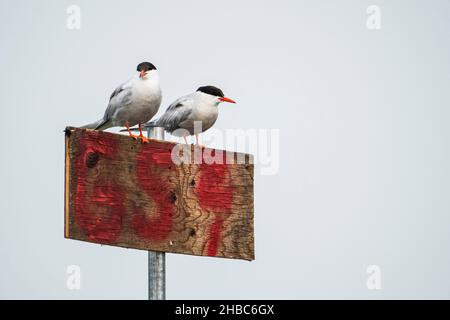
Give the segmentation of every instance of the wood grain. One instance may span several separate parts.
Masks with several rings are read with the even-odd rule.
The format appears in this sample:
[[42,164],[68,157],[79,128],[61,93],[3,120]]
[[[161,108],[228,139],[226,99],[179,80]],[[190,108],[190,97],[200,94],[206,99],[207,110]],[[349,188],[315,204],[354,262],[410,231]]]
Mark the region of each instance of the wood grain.
[[[124,135],[69,127],[66,129],[65,220],[65,237],[85,241],[129,248],[218,257],[254,260],[253,197],[253,156],[249,155],[177,144],[151,139],[148,145]],[[172,161],[171,155],[181,148],[187,163],[177,164]],[[225,162],[208,164],[211,158]],[[237,163],[241,158],[245,162]]]

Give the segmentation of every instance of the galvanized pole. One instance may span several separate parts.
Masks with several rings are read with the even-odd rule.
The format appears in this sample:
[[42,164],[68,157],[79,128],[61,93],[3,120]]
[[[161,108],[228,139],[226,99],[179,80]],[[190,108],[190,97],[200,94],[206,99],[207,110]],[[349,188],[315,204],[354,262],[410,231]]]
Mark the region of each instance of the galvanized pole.
[[[165,258],[165,252],[148,251],[148,300],[165,300],[166,292],[166,281]],[[147,134],[149,138],[155,138],[159,140],[164,140],[164,128],[150,128]]]

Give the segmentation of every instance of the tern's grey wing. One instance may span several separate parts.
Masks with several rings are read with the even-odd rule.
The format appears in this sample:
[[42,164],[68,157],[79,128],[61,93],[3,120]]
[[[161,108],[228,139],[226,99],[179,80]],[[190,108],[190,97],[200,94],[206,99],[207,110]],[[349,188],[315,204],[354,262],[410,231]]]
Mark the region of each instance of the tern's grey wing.
[[187,95],[178,99],[171,104],[163,115],[159,119],[154,122],[152,126],[164,127],[169,133],[179,128],[179,124],[184,121],[188,118],[192,111],[193,98],[191,95]]
[[117,87],[113,92],[110,97],[109,103],[104,115],[104,120],[105,122],[109,121],[120,108],[127,105],[131,102],[131,94],[132,96],[131,88],[132,84],[131,79],[123,84]]

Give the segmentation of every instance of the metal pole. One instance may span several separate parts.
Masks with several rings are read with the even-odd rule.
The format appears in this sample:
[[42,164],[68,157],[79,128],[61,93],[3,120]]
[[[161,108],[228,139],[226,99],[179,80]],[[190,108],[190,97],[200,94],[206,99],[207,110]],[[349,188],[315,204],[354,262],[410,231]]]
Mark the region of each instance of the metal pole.
[[[166,279],[165,256],[165,252],[148,251],[148,300],[165,300],[166,292]],[[164,140],[164,128],[149,128],[147,134],[149,138],[155,138],[159,140]]]

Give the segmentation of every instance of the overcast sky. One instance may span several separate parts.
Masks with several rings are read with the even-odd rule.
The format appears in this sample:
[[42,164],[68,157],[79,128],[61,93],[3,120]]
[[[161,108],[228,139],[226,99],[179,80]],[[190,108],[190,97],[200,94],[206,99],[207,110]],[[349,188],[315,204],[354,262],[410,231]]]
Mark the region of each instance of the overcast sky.
[[[279,129],[279,170],[271,175],[262,175],[258,165],[255,177],[255,224],[256,260],[252,262],[167,254],[167,298],[284,298],[288,299],[331,298],[450,298],[450,151],[450,90],[449,1],[367,1],[363,0],[327,1],[210,1],[121,1],[1,0],[0,5],[0,106],[1,130],[0,298],[147,299],[147,253],[143,251],[110,247],[64,239],[64,131],[66,125],[78,126],[101,118],[113,88],[134,75],[137,63],[148,60],[158,66],[163,90],[162,112],[172,100],[206,84],[217,85],[239,104],[222,107],[216,125],[217,129]],[[81,290],[69,290],[66,285],[68,265],[81,267]],[[77,5],[81,10],[80,30],[67,28],[67,7]],[[373,270],[380,270],[380,290],[367,285]],[[380,9],[380,30],[373,20],[373,13],[365,11],[373,4]]]

